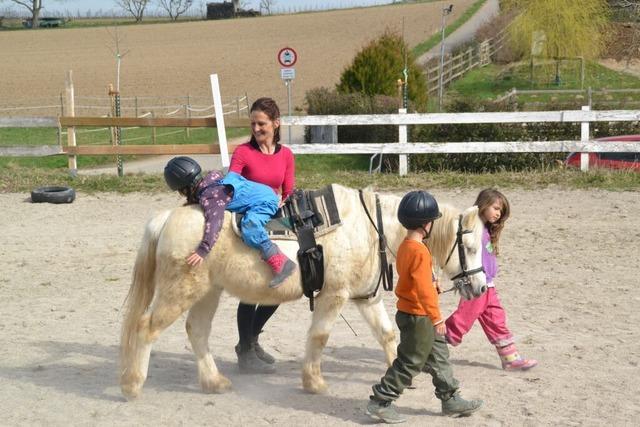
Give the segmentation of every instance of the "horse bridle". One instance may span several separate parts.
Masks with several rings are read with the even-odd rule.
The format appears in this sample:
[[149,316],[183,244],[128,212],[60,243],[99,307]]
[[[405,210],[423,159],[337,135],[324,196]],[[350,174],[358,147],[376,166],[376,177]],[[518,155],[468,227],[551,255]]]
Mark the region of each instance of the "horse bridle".
[[485,271],[482,266],[471,270],[467,270],[466,257],[462,240],[464,234],[472,233],[472,230],[464,230],[462,226],[462,220],[463,216],[459,214],[458,223],[458,229],[456,235],[456,239],[452,248],[446,260],[444,265],[447,265],[456,247],[458,248],[458,255],[462,272],[449,279],[453,282],[453,286],[449,289],[441,293],[444,293],[456,290],[460,291],[464,286],[467,286],[471,284],[470,276]]

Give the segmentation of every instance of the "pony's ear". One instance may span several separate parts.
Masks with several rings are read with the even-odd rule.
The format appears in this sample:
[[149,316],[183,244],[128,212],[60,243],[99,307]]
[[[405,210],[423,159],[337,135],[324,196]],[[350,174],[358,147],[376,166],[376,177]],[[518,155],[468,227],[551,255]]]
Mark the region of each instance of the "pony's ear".
[[463,213],[463,226],[465,229],[469,229],[473,228],[478,217],[478,208],[477,206],[473,206],[471,207],[466,209]]

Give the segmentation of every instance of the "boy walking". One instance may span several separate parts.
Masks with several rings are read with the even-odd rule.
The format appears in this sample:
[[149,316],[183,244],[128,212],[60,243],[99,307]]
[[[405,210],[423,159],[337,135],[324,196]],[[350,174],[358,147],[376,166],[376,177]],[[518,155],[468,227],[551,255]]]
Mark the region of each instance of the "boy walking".
[[[414,377],[423,370],[433,374],[437,392],[446,383],[456,382],[454,378],[437,378],[446,372],[440,372],[439,366],[450,372],[447,359],[443,364],[441,358],[448,359],[448,351],[446,355],[439,351],[432,355],[436,333],[441,344],[447,347],[442,338],[447,331],[439,309],[438,294],[432,280],[432,263],[431,254],[422,241],[429,237],[434,221],[441,216],[437,202],[432,195],[424,191],[412,191],[403,196],[398,209],[398,220],[407,230],[407,236],[398,249],[396,265],[399,276],[396,292],[398,299],[397,305],[396,322],[400,331],[400,342],[397,349],[397,357],[382,378],[380,382],[372,387],[373,391],[365,413],[386,423],[401,423],[407,419],[399,414],[391,403],[397,399],[406,387],[410,386]],[[466,401],[459,396],[456,383],[450,385],[450,391],[445,393],[436,393],[443,403],[443,413],[448,414],[468,414],[481,407],[482,401]],[[443,346],[437,345],[437,350]]]

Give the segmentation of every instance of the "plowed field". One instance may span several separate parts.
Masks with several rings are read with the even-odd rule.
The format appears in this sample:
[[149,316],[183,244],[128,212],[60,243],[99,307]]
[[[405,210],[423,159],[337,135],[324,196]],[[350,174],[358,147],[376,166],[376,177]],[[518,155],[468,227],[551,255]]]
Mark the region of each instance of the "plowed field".
[[[297,51],[296,77],[292,85],[293,105],[301,107],[306,90],[320,86],[333,87],[338,81],[341,72],[365,44],[379,35],[387,28],[401,33],[404,25],[404,36],[410,46],[414,46],[438,31],[440,27],[442,2],[434,2],[289,15],[229,20],[128,26],[119,26],[120,49],[123,54],[120,85],[122,96],[210,96],[209,73],[219,74],[223,98],[247,94],[251,100],[261,96],[272,96],[284,106],[287,90],[281,80],[277,54],[282,47],[289,46]],[[104,27],[0,32],[0,106],[31,105],[47,105],[54,102],[64,90],[66,70],[73,70],[76,96],[106,96],[108,83],[115,83],[116,69],[114,29]],[[455,5],[453,15],[447,19],[451,22],[460,16],[474,0],[449,0]]]

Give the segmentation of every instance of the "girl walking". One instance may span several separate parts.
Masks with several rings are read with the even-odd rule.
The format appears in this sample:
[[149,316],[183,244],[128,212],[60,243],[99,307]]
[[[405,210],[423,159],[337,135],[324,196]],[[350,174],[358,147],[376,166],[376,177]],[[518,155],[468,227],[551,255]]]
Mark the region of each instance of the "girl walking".
[[461,299],[457,309],[446,321],[446,339],[450,345],[455,346],[460,344],[464,335],[471,329],[475,321],[479,322],[490,343],[495,346],[504,370],[526,370],[538,365],[536,360],[522,357],[518,352],[514,343],[513,336],[506,323],[506,314],[496,291],[494,280],[499,270],[497,259],[499,252],[499,240],[506,221],[510,214],[510,207],[507,198],[497,190],[491,188],[480,191],[475,203],[478,207],[480,216],[485,226],[483,233],[482,263],[485,271],[488,289],[486,293],[479,297],[468,301]]

